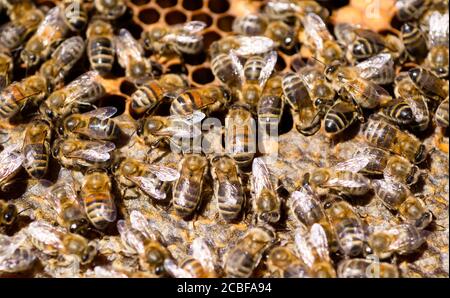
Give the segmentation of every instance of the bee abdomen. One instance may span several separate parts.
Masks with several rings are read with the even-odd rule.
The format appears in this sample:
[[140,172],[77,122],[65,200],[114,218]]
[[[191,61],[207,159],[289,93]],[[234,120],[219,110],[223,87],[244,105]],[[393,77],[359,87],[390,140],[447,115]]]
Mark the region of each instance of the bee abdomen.
[[200,201],[201,195],[200,191],[202,186],[196,182],[190,181],[183,181],[179,183],[179,187],[174,189],[174,201],[173,203],[176,211],[179,215],[183,217],[191,215],[197,207]]
[[98,229],[105,229],[110,222],[110,218],[116,218],[113,216],[115,213],[111,197],[105,194],[99,194],[91,194],[84,198],[84,202],[86,213],[89,219],[94,226]]
[[131,108],[136,112],[140,113],[144,112],[149,109],[155,104],[156,104],[163,94],[163,90],[160,85],[156,82],[151,82],[142,86],[131,95],[132,102],[131,103]]
[[[241,210],[244,200],[244,194],[241,186],[235,183],[233,189],[238,190],[231,193],[229,189],[229,186],[225,185],[219,185],[218,190],[218,205],[219,211],[222,217],[226,220],[232,220],[236,218],[239,214]],[[234,203],[230,203],[231,200]]]
[[244,278],[249,277],[252,273],[255,265],[255,261],[253,257],[247,252],[241,249],[237,249],[232,252],[230,256],[228,257],[226,266],[225,270],[227,274],[232,277]]
[[98,71],[102,73],[106,73],[111,71],[114,60],[114,56],[113,45],[111,39],[103,37],[99,37],[91,41],[88,46],[89,59],[93,69]]
[[384,149],[390,149],[392,143],[395,142],[396,132],[394,128],[387,124],[380,121],[370,121],[362,128],[362,133],[366,140],[373,145],[377,146]]
[[406,125],[412,123],[414,118],[413,116],[413,112],[411,108],[407,103],[402,101],[396,104],[389,106],[384,109],[384,114],[391,119],[397,123],[401,125]]
[[33,144],[25,147],[23,151],[24,155],[25,155],[24,166],[26,170],[32,177],[37,178],[42,178],[46,174],[48,166],[49,154],[44,146],[37,144]]
[[352,256],[356,256],[362,253],[364,245],[365,237],[363,230],[358,221],[349,218],[341,222],[339,226],[336,228],[339,241],[341,247],[344,251],[346,255]]

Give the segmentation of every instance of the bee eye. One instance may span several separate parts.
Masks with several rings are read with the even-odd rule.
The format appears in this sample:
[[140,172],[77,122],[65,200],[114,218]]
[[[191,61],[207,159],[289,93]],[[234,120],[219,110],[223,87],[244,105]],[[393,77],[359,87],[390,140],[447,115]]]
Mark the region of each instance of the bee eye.
[[7,209],[3,215],[3,219],[7,224],[11,224],[15,219],[17,215],[17,210],[15,206],[13,205],[8,205]]

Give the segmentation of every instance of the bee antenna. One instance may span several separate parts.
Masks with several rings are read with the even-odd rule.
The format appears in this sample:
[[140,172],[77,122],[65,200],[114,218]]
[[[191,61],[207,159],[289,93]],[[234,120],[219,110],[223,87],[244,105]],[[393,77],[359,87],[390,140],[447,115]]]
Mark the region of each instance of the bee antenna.
[[19,215],[24,212],[28,210],[32,209],[32,207],[27,207],[29,208],[26,208],[17,213],[17,215]]
[[312,56],[311,58],[318,62],[324,66],[326,67],[328,65],[326,64],[320,60]]

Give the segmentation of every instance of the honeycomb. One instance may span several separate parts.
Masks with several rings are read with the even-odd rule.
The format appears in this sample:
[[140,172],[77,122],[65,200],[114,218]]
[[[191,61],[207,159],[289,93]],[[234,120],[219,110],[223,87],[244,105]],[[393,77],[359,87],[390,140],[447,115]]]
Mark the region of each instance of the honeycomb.
[[[203,21],[208,25],[203,34],[205,49],[197,55],[186,56],[184,62],[176,58],[157,62],[162,73],[186,73],[192,86],[203,86],[209,84],[220,84],[211,71],[208,56],[208,48],[211,43],[230,34],[233,20],[238,16],[258,11],[265,2],[256,0],[127,0],[127,5],[129,9],[124,17],[120,18],[116,28],[126,27],[136,39],[140,38],[142,32],[154,26],[163,24],[169,26],[193,20]],[[438,148],[431,153],[426,166],[430,172],[418,187],[418,191],[425,194],[426,203],[436,217],[436,224],[431,227],[426,246],[415,254],[399,258],[402,277],[448,277],[448,235],[449,231],[448,204],[449,189],[448,158],[448,136],[438,128],[433,127],[421,137],[427,149]],[[286,110],[282,120],[279,143],[279,160],[270,169],[288,181],[297,181],[310,169],[317,165],[330,165],[337,160],[344,160],[350,157],[355,148],[363,144],[363,140],[358,136],[359,124],[354,125],[346,135],[336,139],[328,139],[322,130],[312,138],[301,136],[293,126],[292,115]],[[154,206],[145,198],[122,202],[119,208],[122,215],[126,214],[135,209],[145,210],[154,217],[166,222],[163,226],[179,239],[178,243],[188,243],[196,236],[205,233],[213,235],[221,257],[228,245],[236,243],[238,239],[250,225],[248,217],[238,224],[227,224],[216,221],[217,216],[211,193],[209,199],[204,200],[204,208],[194,220],[187,222],[181,221],[168,212],[164,212]],[[378,31],[391,28],[390,22],[393,15],[392,1],[380,1],[386,5],[382,18],[373,20],[361,20],[360,13],[371,1],[356,1],[317,1],[329,8],[334,9],[332,17],[333,23],[349,19]],[[104,78],[104,84],[108,94],[98,106],[114,106],[118,108],[118,113],[128,117],[130,113],[129,105],[130,96],[135,89],[134,85],[125,79],[123,71],[115,67],[111,78]],[[364,219],[369,225],[398,224],[400,220],[378,202],[368,197],[362,201],[352,202],[360,214],[365,215]],[[296,58],[293,53],[279,52],[275,70],[282,72],[290,69]],[[115,230],[105,236],[104,251],[114,251],[114,241],[119,241]],[[176,259],[187,253],[187,246],[175,245],[168,248]],[[25,277],[29,276],[46,277],[39,267],[32,271],[10,276]],[[79,70],[71,73],[73,79],[87,68],[88,61],[82,61]],[[19,197],[13,201],[24,209],[31,204]],[[38,0],[41,5],[52,7],[58,0]],[[165,159],[174,163],[179,162],[179,157],[170,153]],[[122,262],[131,267],[136,266],[132,260],[123,260],[118,257],[117,262]],[[266,276],[265,267],[257,269],[256,276],[262,277]],[[25,76],[25,69],[18,69],[15,74],[16,79]],[[280,238],[289,238],[288,234],[281,230]],[[137,144],[137,149],[143,149],[144,144]],[[32,205],[40,202],[31,202]]]

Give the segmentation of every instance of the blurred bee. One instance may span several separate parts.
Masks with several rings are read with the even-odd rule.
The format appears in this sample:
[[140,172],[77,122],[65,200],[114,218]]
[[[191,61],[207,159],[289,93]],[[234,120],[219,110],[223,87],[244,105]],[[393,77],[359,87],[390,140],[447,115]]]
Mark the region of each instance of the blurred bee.
[[30,246],[26,242],[27,235],[23,232],[19,232],[12,236],[7,236],[0,233],[0,274],[5,273],[13,273],[25,271],[29,270],[34,264],[36,257]]
[[401,183],[388,179],[383,180],[374,180],[372,184],[376,195],[388,209],[397,212],[403,220],[411,223],[418,228],[422,229],[427,227],[433,221],[433,215],[422,200],[417,196],[412,195],[407,187]]
[[318,15],[323,19],[325,19],[330,15],[327,9],[319,4],[315,1],[291,0],[269,0],[266,5],[264,12],[272,19],[285,20],[289,20],[289,18],[296,17],[300,19],[304,18],[308,13],[314,13]]
[[91,105],[105,94],[105,89],[99,79],[98,73],[95,71],[88,71],[77,78],[61,89],[55,91],[49,95],[45,102],[41,105],[40,109],[43,114],[50,118],[56,118],[63,117],[72,112],[77,112],[78,108]]
[[383,108],[382,113],[388,119],[401,127],[405,127],[415,131],[423,131],[427,129],[429,125],[430,121],[430,115],[427,103],[425,97],[420,94],[409,94],[406,98],[393,100],[389,105]]
[[395,4],[397,9],[396,14],[397,18],[401,21],[407,21],[417,19],[426,11],[432,2],[432,0],[397,0]]
[[295,243],[298,254],[308,269],[309,276],[316,278],[329,278],[336,277],[336,273],[334,269],[329,256],[328,243],[327,237],[324,228],[319,224],[316,223],[312,225],[310,230],[302,227],[295,231]]
[[209,48],[210,56],[214,59],[217,55],[222,54],[229,55],[232,49],[237,56],[247,58],[251,56],[258,55],[264,55],[268,53],[274,49],[275,45],[274,41],[270,38],[263,36],[253,36],[234,35],[230,36],[227,36],[212,43]]
[[211,161],[211,172],[214,183],[214,193],[217,201],[219,213],[223,219],[229,222],[237,219],[241,211],[245,201],[245,194],[241,179],[238,172],[238,168],[235,161],[230,157],[225,155],[223,156],[216,156]]
[[438,11],[434,11],[429,17],[428,36],[428,42],[430,50],[425,61],[425,65],[432,71],[440,78],[444,78],[448,77],[449,59],[449,49],[448,45],[449,41],[449,19],[448,10],[446,14],[442,14]]
[[410,161],[416,164],[420,163],[426,159],[427,153],[424,144],[414,136],[397,128],[378,117],[372,117],[363,127],[362,134],[368,144],[386,150],[404,157]]
[[0,118],[11,118],[17,114],[27,106],[37,106],[44,99],[47,94],[47,83],[44,77],[37,75],[32,75],[25,78],[18,82],[14,82],[3,89],[0,93]]
[[71,31],[78,32],[82,31],[85,27],[88,21],[88,14],[85,7],[85,0],[63,0],[61,4],[62,13],[64,21]]
[[10,84],[12,76],[13,62],[9,54],[4,53],[0,51],[0,91],[4,89],[6,86]]
[[64,79],[68,73],[79,59],[80,59],[84,52],[84,42],[82,38],[78,36],[76,36],[68,39],[61,43],[57,48],[52,54],[50,59],[44,62],[41,66],[39,71],[47,80],[52,86],[60,87],[64,83]]
[[111,191],[111,180],[106,171],[98,169],[91,169],[84,175],[84,182],[81,188],[81,197],[83,201],[86,214],[87,214],[88,218],[94,227],[101,230],[105,229],[110,223],[115,221],[116,217],[116,209],[113,197]]
[[167,26],[162,26],[154,27],[148,31],[142,32],[142,37],[144,48],[162,56],[173,54],[179,55],[186,54],[196,54],[203,50],[203,37],[200,33],[206,26],[205,22],[197,21],[191,21],[186,23],[169,27]]
[[124,67],[125,71],[126,77],[135,82],[144,82],[149,79],[152,75],[152,67],[150,61],[144,55],[144,51],[141,45],[134,38],[128,30],[121,28],[119,34],[115,39],[115,46],[117,53],[118,62],[123,69]]
[[253,209],[255,213],[257,222],[261,222],[271,224],[275,224],[280,220],[281,206],[281,200],[278,195],[275,187],[272,181],[272,175],[269,170],[266,163],[263,159],[258,157],[253,160],[252,168],[251,189],[253,200]]
[[426,37],[422,31],[416,24],[412,23],[404,23],[401,28],[401,38],[405,46],[405,50],[408,56],[411,60],[416,61],[416,60],[420,61],[425,58],[428,52],[427,43]]
[[340,247],[345,256],[356,257],[364,252],[366,237],[363,224],[351,205],[339,198],[332,198],[332,200],[325,205],[325,212],[329,220]]
[[101,16],[109,20],[114,20],[120,17],[126,12],[127,8],[127,7],[124,0],[112,0],[114,1],[106,0],[94,0],[95,9],[98,11]]
[[216,261],[217,263],[217,258],[214,251],[211,246],[206,239],[199,237],[194,239],[191,246],[192,256],[189,256],[184,259],[179,266],[174,263],[172,259],[166,259],[164,263],[166,269],[173,277],[178,278],[188,277],[195,278],[209,278],[216,277],[215,266]]
[[282,278],[290,278],[309,277],[306,267],[300,259],[290,247],[286,245],[287,246],[278,246],[270,250],[269,254],[267,255],[267,259],[266,264],[271,277]]
[[87,40],[87,52],[90,64],[92,69],[99,72],[101,75],[105,74],[110,73],[114,62],[115,53],[114,40],[113,30],[112,25],[102,20],[97,19],[92,21],[89,25],[86,32]]
[[180,175],[177,171],[167,166],[154,164],[147,164],[135,159],[129,158],[125,158],[118,162],[113,169],[117,182],[124,187],[124,193],[128,195],[123,197],[129,197],[129,191],[134,192],[134,197],[139,197],[139,191],[152,198],[158,200],[165,200],[171,185],[170,182],[178,179]]
[[77,257],[80,264],[88,264],[92,262],[97,253],[97,244],[95,240],[89,241],[81,235],[68,233],[62,228],[53,226],[45,221],[39,220],[31,223],[26,229],[26,233],[30,242],[34,245],[35,248],[46,255],[55,256],[73,255]]
[[[27,38],[37,30],[38,26],[44,18],[42,11],[35,7],[23,10],[21,6],[16,6],[17,12],[12,13],[18,17],[11,18],[11,21],[5,24],[0,27],[0,45],[6,48],[11,51],[18,48],[25,42]],[[24,1],[25,2],[31,3],[32,2]]]
[[115,107],[102,107],[83,114],[72,114],[63,119],[62,124],[58,127],[60,135],[77,136],[82,136],[90,139],[101,140],[116,140],[120,137],[122,133],[119,127],[113,119],[109,119],[118,111]]
[[83,170],[91,168],[108,168],[113,159],[113,152],[116,148],[114,143],[106,141],[90,140],[85,140],[73,138],[60,138],[54,142],[52,150],[53,157],[59,161],[64,167],[77,170]]
[[399,271],[396,265],[385,262],[380,262],[369,259],[357,258],[353,259],[349,259],[343,260],[338,264],[337,270],[337,274],[339,278],[397,278],[400,276]]
[[49,161],[49,157],[51,152],[50,144],[52,131],[52,124],[43,118],[36,118],[30,122],[25,130],[25,134],[22,148],[22,152],[24,156],[23,166],[30,176],[36,179],[40,179],[47,173]]
[[308,13],[302,21],[304,27],[305,37],[304,43],[314,52],[315,58],[324,63],[328,65],[337,60],[341,60],[344,56],[344,52],[340,46],[333,37],[328,30],[324,21],[321,17],[316,14],[312,13]]
[[406,255],[414,252],[426,242],[424,232],[413,225],[409,224],[401,224],[374,231],[368,238],[368,243],[374,254],[381,259],[385,259],[390,257],[394,254]]
[[6,203],[5,201],[1,200],[0,201],[0,226],[11,226],[16,220],[18,213],[17,208],[14,204],[10,203]]
[[61,8],[57,6],[48,11],[48,12],[43,20],[39,25],[35,33],[27,42],[23,50],[21,51],[20,56],[22,60],[27,68],[32,67],[36,65],[47,58],[51,52],[65,37],[68,33],[69,29],[62,18]]
[[278,128],[280,122],[284,107],[282,80],[282,76],[273,76],[275,77],[269,78],[263,91],[260,99],[257,106],[258,124],[260,128],[266,128],[266,131],[269,131],[270,127]]
[[251,13],[235,18],[232,25],[232,29],[234,33],[243,35],[248,36],[257,36],[264,35],[264,33],[269,24],[269,20],[265,16],[261,14],[255,14]]
[[23,154],[21,154],[19,144],[9,144],[2,149],[4,150],[0,152],[0,191],[6,191],[15,181],[15,177],[19,172],[21,168],[24,158]]
[[227,251],[224,256],[224,269],[227,276],[232,277],[246,278],[251,276],[254,270],[261,260],[264,253],[275,239],[275,233],[270,229],[262,227],[256,227],[248,230],[237,242],[234,247]]
[[409,69],[408,73],[410,78],[420,92],[428,98],[431,98],[436,100],[445,99],[448,95],[448,85],[442,80],[437,77],[434,73],[429,70],[419,67]]
[[5,8],[6,13],[10,19],[15,21],[16,20],[20,18],[25,11],[34,9],[36,8],[34,3],[30,0],[2,0],[0,3],[0,8]]
[[245,105],[235,105],[231,106],[225,119],[225,150],[228,155],[234,159],[240,169],[244,168],[250,165],[256,152],[256,124],[249,110]]
[[204,156],[197,154],[185,154],[180,164],[180,175],[173,187],[173,204],[176,212],[179,216],[184,217],[190,216],[194,212],[201,202],[202,196],[203,185],[208,167],[208,162]]
[[449,124],[449,101],[448,97],[443,101],[442,101],[440,105],[438,107],[435,113],[435,120],[436,124],[442,127],[447,128],[448,128]]
[[[172,99],[177,97],[180,92],[188,87],[188,83],[187,79],[180,75],[176,74],[164,74],[157,80],[151,80],[139,86],[137,90],[131,95],[131,102],[130,107],[133,112],[139,115],[152,110],[165,99],[169,98]],[[189,94],[198,94],[192,92]]]

